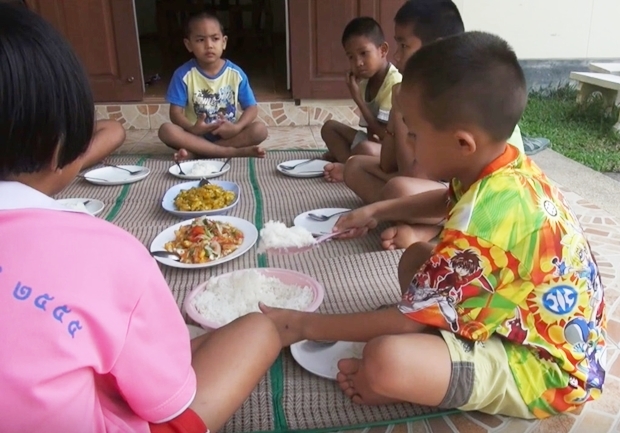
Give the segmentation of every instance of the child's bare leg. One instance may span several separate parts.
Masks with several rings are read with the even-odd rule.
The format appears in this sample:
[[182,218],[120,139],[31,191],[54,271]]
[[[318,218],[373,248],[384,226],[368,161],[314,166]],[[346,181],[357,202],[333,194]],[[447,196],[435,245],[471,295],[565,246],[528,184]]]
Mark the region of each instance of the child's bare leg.
[[412,280],[415,275],[426,261],[431,257],[433,249],[433,245],[429,243],[419,242],[413,244],[405,250],[399,261],[398,270],[398,277],[402,295],[407,291]]
[[334,120],[328,120],[321,129],[321,136],[325,142],[328,149],[328,151],[324,156],[325,159],[332,161],[336,161],[344,164],[351,155],[351,146],[358,131],[351,127]]
[[363,155],[355,155],[350,158],[344,166],[344,181],[347,186],[367,204],[382,200],[382,190],[393,175],[385,173],[381,170],[379,157]]
[[[428,242],[437,236],[441,230],[441,219],[427,221],[425,224],[409,224],[399,223],[383,231],[381,235],[382,243],[382,247],[387,250],[401,249],[406,248],[417,242]],[[437,182],[425,179],[400,176],[393,178],[387,182],[382,192],[382,199],[385,200],[415,195],[428,191],[438,189],[445,189],[445,186]]]
[[90,167],[100,162],[122,145],[125,140],[126,134],[122,125],[114,120],[101,120],[96,122],[95,129],[92,140],[85,154],[81,157],[82,161],[82,169]]
[[265,141],[268,135],[267,127],[261,122],[253,122],[248,125],[238,134],[228,139],[222,139],[217,142],[217,145],[222,146],[238,148],[253,146],[256,146]]
[[281,349],[281,344],[278,332],[274,324],[268,317],[258,313],[254,313],[243,317],[220,329],[192,340],[193,359],[192,363],[197,379],[197,391],[195,399],[190,406],[201,418],[212,432],[219,431],[233,414],[244,402],[276,359]]
[[[332,182],[340,182],[344,181],[344,176],[345,166],[349,159],[344,164],[340,162],[336,162],[326,165],[324,171],[324,175],[327,181]],[[360,143],[352,149],[352,155],[362,155],[378,157],[380,154],[381,144],[366,140]]]
[[379,405],[400,402],[406,402],[430,406],[438,406],[444,399],[450,383],[452,365],[448,347],[440,335],[426,333],[418,333],[380,337],[372,340],[365,346],[362,359],[343,359],[338,363],[339,371],[337,378],[341,388],[355,403],[369,405]]
[[213,158],[242,157],[264,157],[265,152],[257,146],[238,148],[223,146],[213,143],[203,138],[190,133],[184,130],[180,127],[172,123],[165,123],[160,127],[158,135],[161,141],[168,146],[179,151],[174,157],[178,159],[183,159],[191,156],[191,154],[202,157]]

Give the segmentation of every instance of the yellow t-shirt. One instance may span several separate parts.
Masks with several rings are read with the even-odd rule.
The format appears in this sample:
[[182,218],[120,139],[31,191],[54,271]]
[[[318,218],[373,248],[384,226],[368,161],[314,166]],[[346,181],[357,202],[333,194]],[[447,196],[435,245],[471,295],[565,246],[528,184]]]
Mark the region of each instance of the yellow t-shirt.
[[[401,82],[402,76],[396,67],[391,64],[387,74],[377,94],[373,100],[367,101],[365,97],[368,83],[368,80],[362,80],[359,85],[360,93],[368,108],[378,120],[383,123],[387,123],[392,106],[392,90],[393,86]],[[364,127],[368,126],[362,115],[360,118],[359,126]]]

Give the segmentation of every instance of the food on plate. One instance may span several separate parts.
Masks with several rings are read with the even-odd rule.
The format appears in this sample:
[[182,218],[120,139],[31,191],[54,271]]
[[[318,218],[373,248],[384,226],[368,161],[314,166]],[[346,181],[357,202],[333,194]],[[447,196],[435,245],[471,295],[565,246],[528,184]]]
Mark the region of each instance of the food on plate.
[[174,198],[174,203],[178,211],[202,211],[222,209],[232,204],[236,197],[234,192],[225,190],[221,186],[211,184],[193,187],[187,190],[183,190]]
[[191,301],[200,315],[210,322],[223,326],[244,315],[259,311],[258,305],[260,301],[272,307],[298,310],[303,311],[314,301],[314,295],[311,287],[286,284],[274,277],[268,277],[256,270],[244,270],[223,276],[211,278],[203,291]]
[[275,221],[268,221],[260,232],[261,241],[258,250],[262,252],[272,249],[287,248],[295,247],[296,248],[301,248],[315,244],[316,241],[311,232],[302,227],[295,226],[291,227],[287,227],[284,223]]
[[244,236],[243,232],[230,224],[209,219],[206,217],[195,218],[190,224],[181,226],[175,233],[175,240],[165,243],[164,250],[177,253],[180,257],[180,262],[187,264],[201,264],[217,260],[227,256],[237,250],[244,240]]
[[63,205],[64,206],[72,210],[84,212],[90,213],[89,212],[84,203],[84,202],[79,201],[76,201],[72,202],[64,202]]
[[205,176],[213,173],[218,171],[219,169],[215,168],[214,163],[210,161],[198,160],[193,163],[190,170],[189,169],[189,174],[193,176]]

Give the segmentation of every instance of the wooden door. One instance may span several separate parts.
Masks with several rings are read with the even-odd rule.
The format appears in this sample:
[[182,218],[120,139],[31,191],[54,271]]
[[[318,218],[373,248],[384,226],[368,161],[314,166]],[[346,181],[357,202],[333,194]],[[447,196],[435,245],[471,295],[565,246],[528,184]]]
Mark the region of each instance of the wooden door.
[[405,0],[289,0],[290,49],[292,94],[295,99],[307,98],[328,99],[350,98],[349,93],[344,82],[344,74],[350,68],[341,43],[342,30],[350,20],[359,16],[371,16],[381,24],[389,45],[394,46],[394,27],[393,20],[397,10],[402,6]]
[[144,92],[140,55],[133,0],[26,0],[27,5],[46,19],[60,31],[69,41],[83,63],[89,75],[94,96],[96,102],[119,102],[142,101]]

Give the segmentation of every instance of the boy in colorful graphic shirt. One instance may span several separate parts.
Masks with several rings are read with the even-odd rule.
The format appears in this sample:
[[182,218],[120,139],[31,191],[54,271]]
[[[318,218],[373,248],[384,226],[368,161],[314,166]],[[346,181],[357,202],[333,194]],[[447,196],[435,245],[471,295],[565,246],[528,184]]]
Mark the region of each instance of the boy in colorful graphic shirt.
[[486,33],[472,32],[446,38],[421,48],[407,63],[398,100],[418,159],[432,179],[453,179],[449,191],[434,190],[414,196],[375,203],[355,210],[339,222],[340,229],[352,229],[352,237],[373,228],[388,215],[397,215],[401,220],[448,217],[437,246],[416,242],[403,253],[398,272],[403,300],[396,306],[355,314],[327,315],[261,308],[276,322],[285,345],[302,339],[367,341],[362,359],[340,360],[338,380],[343,391],[360,405],[404,402],[528,418],[542,418],[574,409],[600,396],[605,378],[604,363],[606,324],[603,290],[597,266],[580,224],[560,192],[530,159],[506,142],[523,112],[527,99],[525,80],[515,54],[504,40]]
[[[187,23],[184,43],[189,52],[193,53],[195,58],[187,62],[176,70],[170,83],[166,98],[170,105],[170,115],[171,123],[164,123],[159,130],[159,138],[167,145],[178,150],[174,159],[181,160],[193,156],[210,158],[227,157],[264,157],[266,152],[258,146],[267,138],[267,128],[262,122],[255,122],[258,112],[257,104],[248,79],[243,70],[230,61],[221,57],[226,47],[227,40],[220,22],[216,17],[207,13],[201,13],[190,17]],[[238,116],[237,105],[244,111]]]

